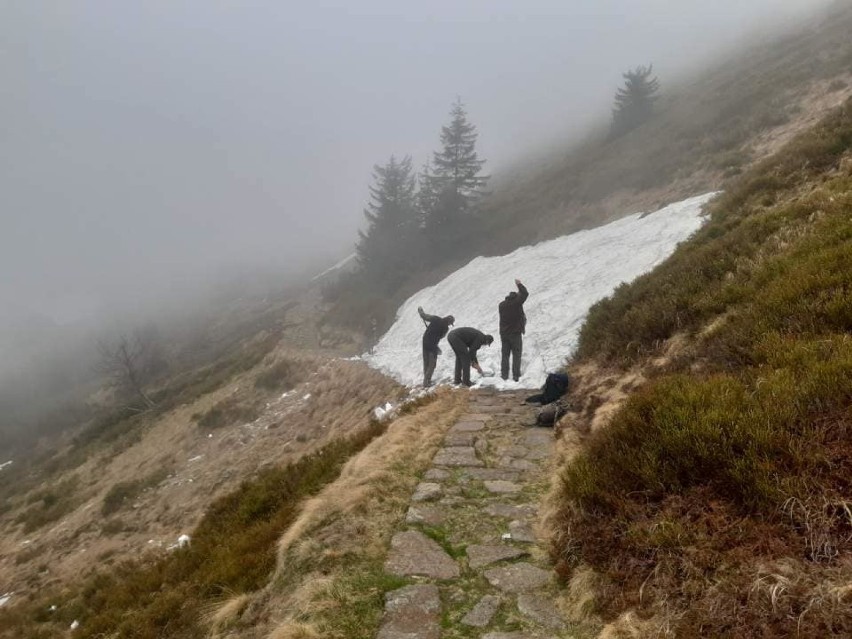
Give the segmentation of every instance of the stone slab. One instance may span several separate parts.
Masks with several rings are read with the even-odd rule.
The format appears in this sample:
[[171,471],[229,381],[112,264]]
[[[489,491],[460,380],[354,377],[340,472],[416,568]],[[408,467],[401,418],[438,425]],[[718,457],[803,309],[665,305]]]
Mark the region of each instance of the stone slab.
[[510,481],[502,480],[486,480],[484,483],[485,487],[489,492],[497,494],[514,494],[520,492],[521,488],[519,484]]
[[434,541],[418,531],[407,531],[398,533],[392,538],[389,556],[385,564],[386,572],[399,576],[423,576],[438,579],[449,579],[456,578],[460,575],[459,565]]
[[552,451],[551,447],[532,447],[526,455],[526,459],[531,460],[541,460],[548,459],[551,455]]
[[[518,459],[510,457],[503,457],[498,460],[497,465],[499,468],[522,471],[526,472],[533,471],[539,468],[538,465],[526,459]],[[549,457],[549,451],[547,455]]]
[[424,473],[424,478],[428,481],[442,481],[447,479],[450,477],[450,473],[446,470],[435,468],[431,468]]
[[484,413],[468,413],[470,414],[465,414],[460,417],[458,421],[471,422],[486,422],[493,419],[493,415]]
[[523,549],[508,545],[484,545],[472,544],[467,547],[468,564],[473,569],[477,569],[495,563],[528,555],[528,552]]
[[471,478],[485,481],[486,480],[516,481],[520,474],[516,471],[492,468],[478,468],[462,467],[461,470],[463,474]]
[[412,504],[409,508],[406,517],[406,523],[411,524],[424,524],[432,526],[439,526],[444,524],[447,519],[447,514],[440,506],[429,504]]
[[474,447],[447,447],[439,450],[433,460],[433,464],[437,466],[462,467],[479,467],[484,466],[484,462],[477,458]]
[[449,431],[450,433],[469,432],[477,432],[482,431],[485,427],[485,422],[481,421],[459,421],[451,427]]
[[510,519],[523,519],[537,515],[537,507],[533,504],[522,504],[518,505],[510,504],[489,504],[483,509],[488,515],[499,517],[504,517]]
[[485,437],[476,437],[474,444],[474,448],[476,452],[480,455],[484,455],[488,449],[488,443]]
[[519,593],[537,590],[551,581],[551,573],[524,562],[503,566],[485,571],[484,575],[491,585],[505,592]]
[[431,585],[413,585],[404,587],[386,594],[385,616],[376,639],[440,639],[441,602],[438,587]]
[[552,430],[545,430],[538,429],[534,430],[527,430],[524,434],[523,441],[526,446],[549,446],[553,444],[554,437]]
[[536,537],[531,526],[528,522],[516,520],[509,523],[509,530],[512,540],[527,543],[536,543]]
[[441,485],[437,483],[427,482],[421,482],[416,488],[411,500],[413,502],[417,502],[434,501],[440,499],[443,495],[443,491]]
[[477,436],[476,432],[470,431],[465,432],[451,432],[447,434],[444,440],[444,445],[449,447],[466,446],[473,446],[477,440]]
[[520,593],[518,597],[517,605],[520,612],[540,625],[554,629],[560,630],[565,628],[566,624],[554,603],[546,594],[540,593]]
[[477,627],[484,627],[490,624],[501,603],[500,597],[493,595],[484,595],[477,604],[462,618],[461,623],[468,626]]

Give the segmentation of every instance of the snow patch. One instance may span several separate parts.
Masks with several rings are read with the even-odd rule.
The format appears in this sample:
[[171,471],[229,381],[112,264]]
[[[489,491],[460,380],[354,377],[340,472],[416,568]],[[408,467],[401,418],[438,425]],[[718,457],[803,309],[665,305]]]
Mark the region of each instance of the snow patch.
[[1,464],[0,465],[0,470],[2,470],[8,466],[12,464],[13,464],[13,460],[9,460]]
[[[472,326],[495,336],[494,345],[479,350],[480,365],[488,371],[500,371],[500,351],[498,305],[510,291],[515,290],[514,279],[519,278],[531,293],[524,307],[528,320],[524,344],[522,376],[519,382],[504,381],[499,377],[479,377],[476,386],[493,386],[501,389],[541,387],[547,373],[559,369],[576,348],[580,328],[591,306],[614,291],[617,286],[653,269],[670,255],[678,244],[699,229],[703,223],[702,208],[717,193],[708,193],[673,204],[651,214],[637,213],[604,226],[518,249],[508,255],[488,258],[478,257],[434,286],[423,289],[408,299],[398,310],[396,321],[371,352],[361,356],[369,365],[390,375],[411,388],[422,382],[421,338],[424,328],[416,309],[421,305],[428,314],[456,316],[456,327]],[[433,380],[439,383],[452,382],[454,358],[451,348],[444,340]]]
[[306,401],[310,399],[311,395],[310,393],[306,394],[302,397],[303,401]]
[[386,416],[393,411],[394,407],[389,401],[382,407],[376,407],[373,412],[374,418],[380,421]]
[[2,607],[8,603],[11,599],[14,592],[9,592],[2,595],[0,595],[0,607]]

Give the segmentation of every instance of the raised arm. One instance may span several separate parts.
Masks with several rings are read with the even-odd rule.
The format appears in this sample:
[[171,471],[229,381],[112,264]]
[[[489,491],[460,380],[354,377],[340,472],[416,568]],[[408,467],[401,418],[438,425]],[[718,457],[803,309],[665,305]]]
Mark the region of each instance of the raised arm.
[[529,295],[528,291],[524,285],[523,285],[519,279],[516,279],[515,282],[517,286],[519,292],[518,301],[519,304],[523,304],[525,302]]
[[418,307],[418,312],[421,318],[425,321],[430,323],[440,318],[437,316],[427,314],[423,311],[422,307]]

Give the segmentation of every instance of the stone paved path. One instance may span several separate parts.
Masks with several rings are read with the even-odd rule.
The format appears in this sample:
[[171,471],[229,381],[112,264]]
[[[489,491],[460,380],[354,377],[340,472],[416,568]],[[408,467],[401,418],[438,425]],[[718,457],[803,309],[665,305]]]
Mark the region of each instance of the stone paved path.
[[572,636],[570,627],[563,620],[554,603],[556,585],[543,548],[538,545],[533,528],[539,501],[547,487],[546,463],[553,445],[553,430],[534,426],[535,409],[521,403],[528,392],[474,391],[471,395],[469,410],[451,429],[413,495],[406,519],[406,528],[394,536],[385,569],[389,573],[409,578],[413,584],[387,594],[385,613],[378,639],[437,639],[470,638],[493,639],[547,639]]

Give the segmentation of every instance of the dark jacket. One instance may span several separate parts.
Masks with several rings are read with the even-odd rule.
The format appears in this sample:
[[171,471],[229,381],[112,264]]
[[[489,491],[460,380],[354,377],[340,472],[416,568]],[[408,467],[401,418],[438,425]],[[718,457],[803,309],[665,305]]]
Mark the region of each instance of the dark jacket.
[[522,284],[518,284],[518,292],[512,292],[499,304],[500,330],[501,335],[523,334],[525,332],[526,318],[524,311],[523,306],[529,295],[527,290]]
[[442,318],[442,317],[421,313],[421,317],[426,321],[428,325],[423,335],[423,349],[429,351],[437,351],[440,340],[447,335],[449,328],[449,317]]
[[477,329],[470,327],[461,327],[450,331],[448,338],[452,346],[454,342],[460,343],[468,348],[469,354],[473,363],[478,363],[476,355],[478,349],[486,343],[487,336]]

